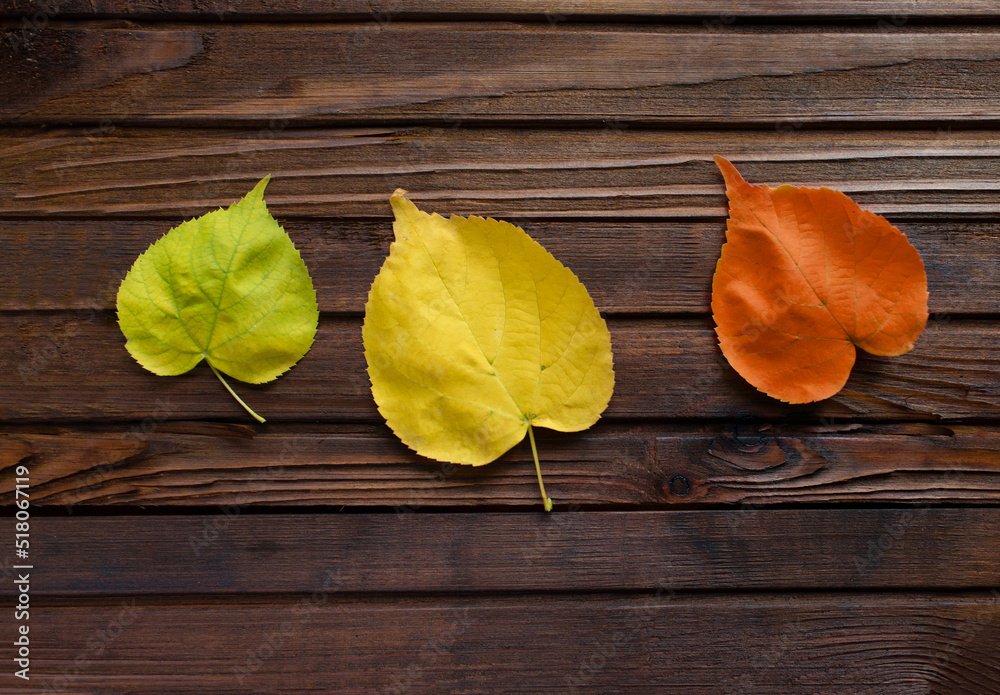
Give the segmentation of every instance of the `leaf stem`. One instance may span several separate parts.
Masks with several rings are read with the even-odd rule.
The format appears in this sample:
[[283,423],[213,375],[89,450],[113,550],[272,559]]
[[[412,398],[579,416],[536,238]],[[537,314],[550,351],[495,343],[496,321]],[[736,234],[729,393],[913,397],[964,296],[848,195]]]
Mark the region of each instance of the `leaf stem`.
[[535,440],[533,433],[533,429],[529,421],[527,428],[539,485],[541,494],[546,512],[551,512],[553,507],[552,500],[547,495],[544,487]]
[[211,363],[206,360],[206,361],[211,369],[228,391],[243,408],[259,422],[263,423],[267,421],[255,412],[239,397],[222,376]]

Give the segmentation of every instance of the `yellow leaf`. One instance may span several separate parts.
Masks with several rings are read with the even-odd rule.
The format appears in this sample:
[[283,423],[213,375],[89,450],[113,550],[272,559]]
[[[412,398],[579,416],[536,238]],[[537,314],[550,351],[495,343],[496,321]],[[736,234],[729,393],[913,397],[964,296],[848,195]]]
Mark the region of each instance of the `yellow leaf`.
[[478,466],[493,461],[528,435],[534,444],[532,425],[570,432],[586,429],[597,421],[610,400],[614,384],[610,332],[585,289],[575,275],[518,227],[494,219],[452,217],[447,219],[420,211],[398,189],[390,200],[395,216],[395,242],[371,288],[366,308],[363,337],[373,395],[389,426],[405,444],[426,458]]

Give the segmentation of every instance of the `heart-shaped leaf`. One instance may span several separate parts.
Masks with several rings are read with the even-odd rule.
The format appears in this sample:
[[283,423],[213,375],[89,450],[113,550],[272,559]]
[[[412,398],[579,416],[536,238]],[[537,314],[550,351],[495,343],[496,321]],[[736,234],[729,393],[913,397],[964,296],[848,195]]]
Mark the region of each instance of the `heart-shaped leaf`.
[[726,238],[713,280],[712,308],[723,353],[737,372],[762,392],[791,404],[822,400],[836,394],[846,383],[856,357],[855,345],[875,355],[901,355],[911,350],[927,322],[927,279],[922,260],[905,235],[880,216],[862,209],[843,193],[825,188],[752,186],[746,182],[729,161],[715,157],[726,181],[730,210]]
[[304,262],[288,235],[268,212],[262,196],[270,177],[264,178],[245,198],[228,207],[185,222],[168,232],[137,259],[119,289],[117,305],[120,326],[127,339],[126,348],[143,367],[158,375],[181,375],[205,360],[237,401],[259,421],[264,422],[231,389],[219,372],[256,385],[275,379],[301,359],[312,345],[318,325],[316,294]]
[[[420,211],[398,190],[392,197],[395,237],[390,253],[373,284],[366,305],[363,339],[374,398],[387,423],[406,445],[425,457],[476,466],[493,461],[528,435],[538,469],[532,426],[565,431],[585,430],[598,420],[612,394],[614,381],[610,335],[606,325],[578,278],[517,226],[493,219],[453,217],[447,219]],[[546,509],[552,508],[542,486]]]

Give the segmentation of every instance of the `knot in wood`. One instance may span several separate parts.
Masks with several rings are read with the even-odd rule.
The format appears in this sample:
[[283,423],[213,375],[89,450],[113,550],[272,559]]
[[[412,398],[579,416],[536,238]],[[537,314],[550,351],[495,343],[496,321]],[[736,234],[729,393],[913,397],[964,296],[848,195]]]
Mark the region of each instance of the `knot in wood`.
[[691,490],[691,483],[684,475],[675,475],[670,480],[668,484],[669,492],[673,495],[682,497],[688,495]]

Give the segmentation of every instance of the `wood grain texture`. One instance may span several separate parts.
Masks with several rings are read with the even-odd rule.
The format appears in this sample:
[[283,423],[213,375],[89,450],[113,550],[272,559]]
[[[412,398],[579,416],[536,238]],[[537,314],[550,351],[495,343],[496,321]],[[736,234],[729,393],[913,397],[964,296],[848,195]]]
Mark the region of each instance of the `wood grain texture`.
[[[424,514],[240,515],[238,509],[203,516],[40,518],[33,523],[31,562],[41,569],[31,587],[32,597],[134,595],[261,595],[318,592],[333,574],[342,593],[446,592],[450,595],[553,591],[734,590],[925,589],[993,589],[1000,575],[1000,536],[993,509],[820,510],[633,512],[541,512],[535,513]],[[0,584],[0,595],[15,596],[16,586],[10,581]]]
[[1000,151],[994,131],[951,127],[904,129],[888,127],[864,131],[815,129],[793,120],[757,129],[727,130],[640,128],[614,118],[592,128],[480,127],[455,121],[441,127],[378,127],[301,129],[280,118],[253,129],[130,128],[110,122],[89,129],[0,129],[0,217],[161,218],[174,222],[238,200],[266,174],[275,176],[267,191],[268,206],[280,217],[392,218],[386,201],[393,190],[402,186],[417,203],[444,212],[524,219],[593,218],[597,223],[670,218],[726,218],[727,208],[722,178],[711,157],[720,153],[735,163],[751,182],[831,187],[848,193],[862,206],[894,218],[934,218],[950,223],[967,216],[996,218]]
[[[15,465],[28,465],[32,481],[31,504],[71,512],[109,506],[177,507],[219,505],[222,515],[237,515],[251,506],[391,507],[401,512],[427,507],[538,507],[538,490],[528,446],[520,445],[487,467],[460,466],[427,460],[406,449],[383,425],[313,425],[271,424],[257,432],[249,425],[149,420],[99,428],[17,427],[0,436],[0,505],[13,504]],[[695,427],[601,423],[583,434],[537,433],[547,490],[560,510],[599,505],[658,507],[727,504],[755,505],[786,503],[1000,502],[1000,438],[995,427],[921,424],[865,425],[848,421],[824,420],[814,425],[787,425],[748,421]]]
[[1000,645],[1000,602],[987,592],[955,596],[933,594],[692,597],[662,593],[581,597],[571,595],[482,598],[351,598],[335,593],[335,574],[328,589],[305,596],[278,597],[256,601],[244,597],[182,602],[140,598],[44,603],[32,607],[33,685],[63,684],[73,692],[202,693],[294,692],[359,694],[524,692],[579,693],[663,692],[774,695],[889,695],[987,693],[1000,690],[1000,674],[995,655]]
[[[1000,105],[996,90],[1000,41],[993,30],[756,33],[675,31],[655,27],[642,31],[571,26],[458,23],[446,25],[368,22],[363,24],[280,27],[228,25],[182,29],[71,27],[51,26],[0,52],[1,119],[20,124],[99,123],[104,120],[132,123],[267,123],[274,119],[321,123],[366,120],[558,121],[612,119],[648,122],[773,123],[786,119],[808,122],[907,121],[993,119]],[[290,59],[289,45],[308,60]]]
[[[714,331],[707,320],[655,320],[615,319],[609,323],[615,357],[616,393],[603,417],[610,419],[713,418],[765,417],[769,418],[838,417],[880,419],[990,418],[1000,413],[1000,364],[997,322],[973,320],[933,320],[911,353],[890,359],[861,354],[843,391],[827,401],[803,406],[786,405],[754,390],[729,367],[718,349]],[[0,353],[4,360],[0,383],[6,397],[0,405],[0,421],[114,420],[232,418],[245,422],[245,413],[203,365],[180,377],[160,378],[142,369],[123,348],[124,339],[111,314],[78,312],[0,314]],[[238,393],[270,421],[295,420],[382,422],[372,398],[362,349],[360,317],[322,319],[315,344],[300,364],[276,381],[257,387],[237,383]]]
[[[523,220],[524,228],[583,281],[599,310],[605,313],[707,313],[710,309],[710,284],[725,236],[724,221],[564,222]],[[0,310],[113,310],[118,287],[139,254],[171,228],[172,222],[140,220],[0,221],[0,252],[9,264],[0,292]],[[1000,223],[933,221],[896,223],[921,253],[928,273],[930,311],[939,314],[997,314],[1000,310]],[[386,258],[393,233],[391,221],[279,219],[304,258],[316,288],[321,312],[362,313],[372,281]]]
[[[1000,527],[1000,367],[999,148],[1000,5],[982,0],[797,1],[514,0],[501,4],[472,0],[7,0],[0,5],[0,254],[0,505],[10,510],[17,466],[30,469],[32,691],[66,693],[646,693],[749,695],[950,695],[1000,692]],[[427,210],[501,217],[520,224],[579,274],[610,321],[619,382],[607,416],[587,433],[539,433],[542,466],[557,512],[542,514],[528,447],[522,444],[488,467],[473,469],[419,459],[395,438],[374,409],[361,350],[359,311],[390,240],[388,195],[399,186]],[[819,405],[789,407],[755,392],[722,360],[707,312],[710,277],[722,242],[726,205],[713,154],[724,154],[754,183],[828,185],[902,227],[923,254],[930,278],[933,321],[913,352],[898,359],[861,356],[846,390]],[[268,386],[233,385],[270,422],[255,426],[204,366],[181,378],[154,378],[128,357],[111,309],[119,281],[136,254],[180,221],[232,203],[270,172],[268,201],[311,265],[324,313],[316,347],[290,374]],[[0,549],[0,595],[15,597],[13,548]],[[6,669],[0,693],[25,691]]]
[[1000,9],[988,0],[952,0],[946,4],[930,0],[784,0],[780,1],[758,0],[674,0],[669,5],[653,0],[561,0],[555,3],[548,0],[508,0],[501,4],[475,0],[422,0],[418,2],[398,0],[285,0],[280,3],[269,0],[178,0],[166,3],[155,0],[61,0],[41,3],[30,0],[7,0],[0,8],[0,16],[28,16],[32,27],[39,27],[52,18],[66,16],[144,18],[192,17],[207,21],[254,17],[267,20],[291,18],[364,18],[383,23],[408,17],[437,15],[512,16],[542,16],[557,24],[578,17],[605,16],[705,17],[706,21],[717,20],[718,24],[707,24],[707,28],[722,28],[743,17],[791,17],[812,16],[846,18],[875,16],[887,26],[897,28],[918,17],[992,17],[1000,14]]

